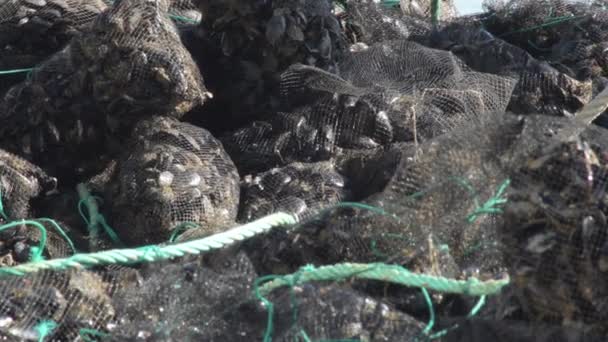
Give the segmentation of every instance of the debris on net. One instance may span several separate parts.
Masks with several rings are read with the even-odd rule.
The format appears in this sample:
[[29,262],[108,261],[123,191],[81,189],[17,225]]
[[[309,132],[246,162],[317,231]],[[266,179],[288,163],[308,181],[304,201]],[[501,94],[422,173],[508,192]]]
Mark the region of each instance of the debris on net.
[[[155,114],[180,117],[194,106],[203,102],[209,95],[205,90],[200,72],[188,53],[181,44],[176,28],[166,15],[168,6],[165,0],[142,2],[117,1],[113,7],[98,17],[90,27],[73,39],[67,47],[37,67],[29,79],[10,89],[0,103],[0,114],[4,122],[0,132],[0,140],[5,148],[25,156],[45,168],[50,168],[70,174],[90,174],[92,170],[99,169],[99,155],[103,156],[108,149],[104,146],[122,140],[138,119]],[[91,157],[90,165],[82,165],[75,169],[72,163],[85,153]]]
[[0,50],[2,50],[2,57],[0,61],[0,73],[2,77],[0,81],[0,97],[11,86],[23,80],[33,67],[65,47],[71,39],[83,31],[107,6],[100,0],[45,0],[39,1],[25,0],[0,2]]
[[216,233],[236,220],[239,197],[239,176],[235,166],[219,142],[205,129],[165,117],[157,117],[142,121],[136,126],[131,143],[132,148],[121,156],[113,167],[113,171],[105,186],[105,199],[111,206],[111,222],[119,237],[130,245],[138,245],[165,242],[177,227],[187,223],[198,225],[201,233],[209,234]]

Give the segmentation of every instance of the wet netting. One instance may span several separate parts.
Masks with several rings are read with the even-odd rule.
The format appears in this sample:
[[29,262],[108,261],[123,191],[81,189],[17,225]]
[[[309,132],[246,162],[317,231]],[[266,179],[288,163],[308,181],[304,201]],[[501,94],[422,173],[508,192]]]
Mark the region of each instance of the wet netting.
[[603,1],[530,0],[486,1],[482,13],[463,16],[449,0],[0,0],[0,339],[4,341],[296,341],[308,342],[401,341],[604,341],[608,339],[608,71],[608,9]]

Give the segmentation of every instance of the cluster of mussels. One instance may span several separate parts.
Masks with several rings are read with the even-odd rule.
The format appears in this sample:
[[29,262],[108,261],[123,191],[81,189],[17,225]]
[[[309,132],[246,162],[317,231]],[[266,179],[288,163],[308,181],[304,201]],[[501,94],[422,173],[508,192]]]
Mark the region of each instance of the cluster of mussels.
[[272,169],[257,175],[245,177],[244,182],[240,218],[244,221],[249,221],[276,212],[282,211],[292,213],[300,216],[304,214],[317,211],[322,206],[330,205],[348,199],[348,191],[346,181],[335,169],[332,162],[320,162],[318,163],[294,163],[285,167]]
[[[590,6],[565,6],[561,0],[549,0],[560,16],[583,17],[584,35],[560,26],[544,26],[534,41],[503,33],[527,28],[512,18],[529,10],[545,13],[526,0],[512,11],[490,6],[493,15],[454,18],[450,0],[435,28],[429,23],[430,1],[400,0],[400,9],[375,0],[347,0],[338,5],[326,0],[117,0],[109,8],[95,0],[0,0],[0,14],[11,13],[10,21],[0,17],[0,47],[10,52],[0,66],[15,68],[21,63],[39,63],[29,75],[0,95],[0,224],[17,223],[0,231],[0,265],[14,265],[41,257],[58,259],[76,252],[64,232],[85,252],[87,244],[74,240],[88,233],[89,250],[107,246],[95,243],[101,228],[128,246],[154,245],[203,237],[275,212],[287,212],[302,220],[294,229],[276,229],[217,253],[129,269],[110,268],[62,273],[46,272],[10,279],[0,284],[0,333],[24,339],[40,338],[32,327],[42,319],[60,323],[51,334],[62,340],[85,340],[82,331],[108,332],[115,338],[252,341],[261,339],[266,326],[275,340],[350,338],[365,340],[401,340],[428,335],[428,297],[418,288],[366,281],[294,284],[249,302],[257,275],[295,272],[302,266],[345,262],[398,264],[413,272],[454,279],[472,276],[485,280],[500,277],[508,265],[518,305],[530,320],[558,319],[565,326],[584,323],[606,335],[601,323],[608,317],[607,290],[608,254],[605,183],[608,173],[607,141],[594,144],[608,135],[594,130],[597,140],[582,138],[545,147],[542,139],[556,126],[504,113],[508,109],[519,114],[543,113],[548,122],[570,125],[569,119],[608,83],[604,69],[603,16],[590,14]],[[440,326],[444,317],[465,316],[473,306],[465,296],[431,294]],[[174,25],[169,16],[179,12],[196,21],[195,5],[201,12],[199,25]],[[37,219],[42,227],[19,221],[47,215],[62,222]],[[75,183],[85,183],[94,194],[75,194]],[[275,302],[274,322],[267,323],[268,301]],[[31,40],[30,31],[40,32],[47,40]],[[508,201],[503,196],[511,178]]]
[[[28,0],[18,2],[12,1],[0,2],[0,49],[2,56],[0,60],[0,70],[28,69],[44,60],[50,55],[64,48],[72,38],[82,32],[107,6],[102,0]],[[25,72],[5,75],[0,81],[0,96],[11,86],[25,79]]]
[[[230,120],[215,121],[206,125],[211,129],[218,128],[228,129],[248,123],[253,119],[266,116],[281,104],[275,93],[279,86],[280,74],[293,64],[300,63],[334,71],[337,62],[342,56],[346,48],[339,22],[333,12],[333,4],[327,0],[313,0],[249,1],[245,0],[227,1],[215,1],[203,0],[198,2],[203,18],[194,35],[194,44],[203,62],[201,66],[208,87],[216,96],[203,111],[213,111],[220,108],[225,114],[230,116]],[[234,101],[235,93],[240,95],[239,101]],[[231,126],[225,126],[228,121]]]
[[131,245],[138,245],[158,243],[168,240],[171,234],[180,224],[195,223],[200,226],[199,232],[207,234],[216,233],[235,222],[239,201],[239,173],[219,142],[207,131],[199,127],[167,117],[156,117],[142,121],[135,127],[133,139],[129,142],[132,148],[121,155],[106,175],[108,176],[103,187],[105,194],[104,198],[109,201],[113,226],[120,232],[125,242]]
[[608,313],[606,285],[608,274],[607,206],[605,188],[608,169],[605,148],[582,139],[576,141],[560,143],[531,156],[513,175],[514,186],[504,210],[505,228],[501,233],[508,252],[507,257],[516,290],[521,292],[520,298],[525,301],[521,305],[530,319],[557,321],[567,326],[579,322],[586,322],[596,331],[605,334],[605,326],[601,323]]
[[[96,18],[91,27],[74,38],[66,48],[38,66],[28,79],[11,88],[0,102],[0,116],[5,123],[0,130],[0,142],[3,148],[24,156],[53,174],[68,178],[90,176],[102,168],[108,150],[117,149],[139,118],[155,114],[180,117],[192,107],[203,102],[208,96],[196,64],[181,44],[175,27],[165,15],[168,6],[164,0],[134,4],[126,2],[117,4]],[[75,168],[74,159],[82,162]]]

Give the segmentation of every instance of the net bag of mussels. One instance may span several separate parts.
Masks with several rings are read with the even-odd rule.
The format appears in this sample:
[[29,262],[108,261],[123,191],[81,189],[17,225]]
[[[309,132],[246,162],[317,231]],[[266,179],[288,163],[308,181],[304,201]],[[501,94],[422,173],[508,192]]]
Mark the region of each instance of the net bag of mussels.
[[0,0],[0,338],[9,341],[604,341],[608,339],[608,195],[608,34],[608,9],[603,1],[533,0],[487,0],[481,13],[460,16],[451,0]]

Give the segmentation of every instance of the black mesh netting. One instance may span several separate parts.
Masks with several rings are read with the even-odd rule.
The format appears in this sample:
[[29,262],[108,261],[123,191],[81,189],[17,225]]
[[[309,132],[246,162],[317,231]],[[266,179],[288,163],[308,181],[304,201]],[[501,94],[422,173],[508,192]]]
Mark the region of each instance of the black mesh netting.
[[603,1],[529,0],[485,1],[483,13],[462,16],[450,0],[0,0],[0,339],[8,341],[550,341],[603,341],[608,339],[608,199],[606,189],[608,177],[608,9]]

